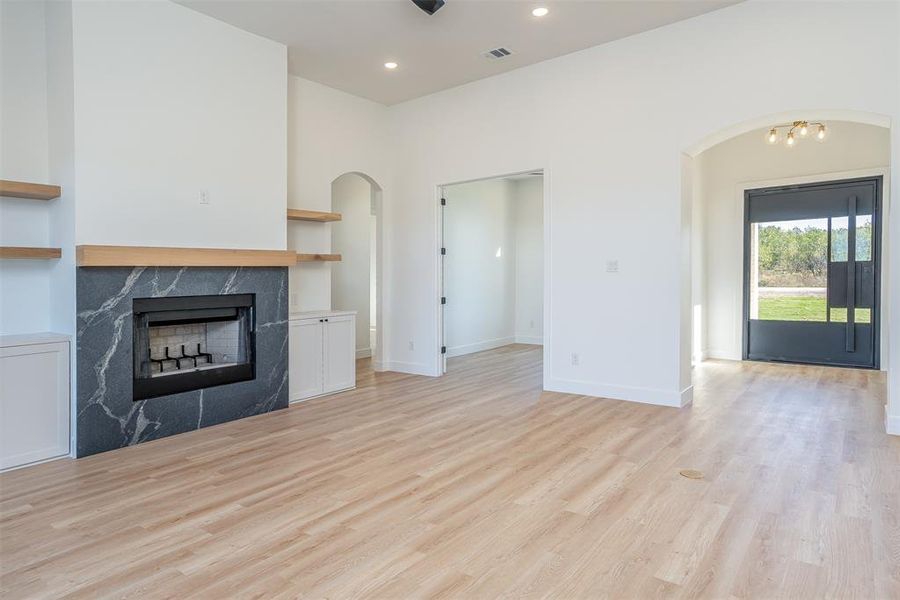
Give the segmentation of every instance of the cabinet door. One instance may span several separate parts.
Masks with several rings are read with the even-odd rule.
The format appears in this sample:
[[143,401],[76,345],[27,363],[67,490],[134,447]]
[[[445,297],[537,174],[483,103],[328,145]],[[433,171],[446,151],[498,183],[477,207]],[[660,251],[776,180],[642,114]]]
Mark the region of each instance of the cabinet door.
[[355,387],[355,316],[340,316],[338,317],[329,317],[325,325],[324,345],[325,351],[325,376],[324,389],[326,393]]
[[318,395],[323,393],[323,323],[316,319],[290,321],[289,334],[289,397],[290,401],[300,400]]
[[69,343],[59,342],[4,348],[0,348],[0,470],[69,454]]

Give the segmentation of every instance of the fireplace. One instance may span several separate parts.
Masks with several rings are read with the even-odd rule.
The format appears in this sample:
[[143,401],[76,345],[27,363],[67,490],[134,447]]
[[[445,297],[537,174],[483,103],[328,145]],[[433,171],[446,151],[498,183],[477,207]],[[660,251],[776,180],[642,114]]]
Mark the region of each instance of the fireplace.
[[132,299],[133,327],[133,400],[136,401],[243,381],[253,380],[256,375],[255,352],[254,294],[232,294],[226,295],[137,298]]

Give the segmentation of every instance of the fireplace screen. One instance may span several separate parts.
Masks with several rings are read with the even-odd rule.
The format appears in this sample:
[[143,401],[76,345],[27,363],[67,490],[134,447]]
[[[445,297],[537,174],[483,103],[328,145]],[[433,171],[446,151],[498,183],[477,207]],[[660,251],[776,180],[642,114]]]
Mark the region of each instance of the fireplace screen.
[[250,294],[151,298],[133,299],[134,350],[133,400],[139,400],[247,380],[255,379],[254,295]]

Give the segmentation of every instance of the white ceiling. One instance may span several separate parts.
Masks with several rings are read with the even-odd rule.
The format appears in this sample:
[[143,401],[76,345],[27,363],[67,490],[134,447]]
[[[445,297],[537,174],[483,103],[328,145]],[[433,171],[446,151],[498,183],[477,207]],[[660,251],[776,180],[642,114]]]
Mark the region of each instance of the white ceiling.
[[[288,45],[290,73],[363,97],[389,105],[645,31],[731,5],[742,0],[450,0],[433,16],[426,15],[409,0],[176,0],[183,5],[240,28]],[[511,50],[513,55],[493,62],[481,54],[500,45]],[[532,8],[545,5],[551,12],[541,19],[531,16]],[[396,61],[400,67],[390,72],[382,66],[386,61]]]

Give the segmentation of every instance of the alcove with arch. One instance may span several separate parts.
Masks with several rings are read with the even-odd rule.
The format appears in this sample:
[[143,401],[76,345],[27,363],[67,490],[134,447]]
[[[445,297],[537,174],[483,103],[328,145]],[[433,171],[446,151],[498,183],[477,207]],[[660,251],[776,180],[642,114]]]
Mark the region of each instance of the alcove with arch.
[[358,359],[371,357],[371,364],[374,370],[383,370],[384,342],[383,295],[383,219],[382,214],[383,188],[374,178],[362,171],[346,171],[331,181],[331,211],[341,214],[341,220],[333,222],[331,226],[331,251],[341,255],[341,261],[332,263],[330,283],[331,287],[331,309],[336,310],[357,310],[357,340],[356,355]]
[[[691,389],[692,367],[707,359],[743,360],[745,353],[744,261],[745,193],[751,190],[870,178],[877,179],[881,184],[880,235],[877,241],[883,251],[880,268],[880,338],[877,342],[881,370],[888,371],[892,316],[889,295],[893,283],[890,273],[889,239],[891,228],[891,119],[885,115],[851,110],[797,110],[769,114],[744,121],[711,133],[683,150],[681,158],[681,304],[679,335],[679,376],[681,389]],[[767,134],[774,125],[798,120],[824,122],[828,135],[821,146],[811,139],[799,138],[792,148],[767,143]],[[900,413],[900,407],[888,404],[886,417]],[[742,165],[733,163],[737,156],[741,157]]]

